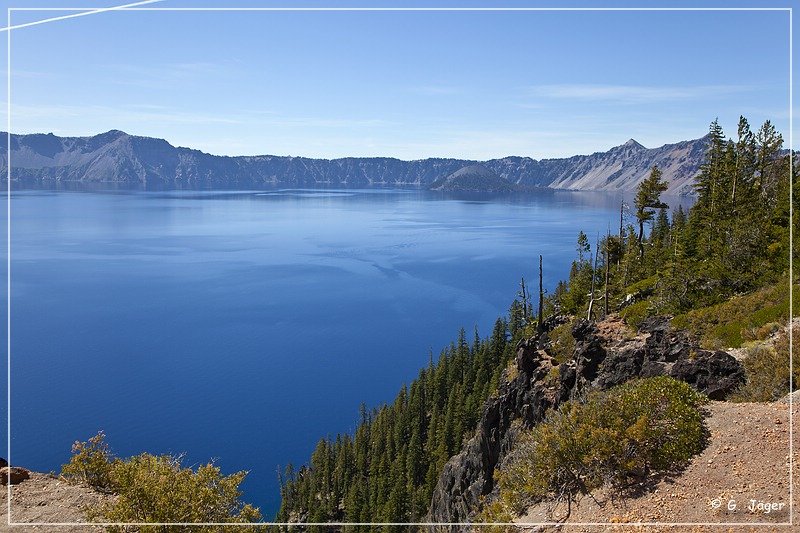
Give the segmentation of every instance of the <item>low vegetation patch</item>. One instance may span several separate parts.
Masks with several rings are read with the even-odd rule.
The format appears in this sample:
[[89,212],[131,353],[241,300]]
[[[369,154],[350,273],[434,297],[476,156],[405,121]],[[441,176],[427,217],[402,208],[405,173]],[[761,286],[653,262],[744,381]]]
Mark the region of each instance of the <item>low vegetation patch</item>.
[[[781,330],[773,342],[764,342],[747,348],[747,354],[742,362],[745,368],[746,376],[746,383],[733,395],[732,400],[742,402],[768,402],[777,400],[797,389],[798,379],[800,379],[800,363],[794,357],[792,372],[792,387],[790,391],[790,381],[789,370],[790,366],[789,345],[789,338],[787,330]],[[793,334],[796,339],[800,333],[800,326],[793,326]]]
[[627,325],[637,329],[645,319],[652,315],[651,308],[651,302],[648,300],[641,300],[626,307],[620,311],[620,316]]
[[659,275],[654,275],[627,286],[623,291],[625,295],[630,295],[637,300],[637,301],[648,297],[654,293],[659,280]]
[[[690,311],[674,318],[671,325],[678,329],[687,329],[698,336],[704,348],[713,349],[738,348],[748,341],[761,340],[774,330],[774,323],[787,323],[789,314],[788,282],[782,282],[745,295],[738,296],[719,304]],[[800,314],[800,299],[794,299],[793,317]],[[795,285],[795,291],[800,290],[800,285]]]
[[[180,457],[168,455],[156,456],[145,453],[126,459],[115,458],[106,443],[102,432],[85,442],[76,442],[73,446],[73,454],[69,462],[62,467],[62,476],[69,481],[85,483],[101,491],[116,494],[113,501],[88,510],[89,519],[112,522],[182,523],[240,523],[257,522],[262,518],[258,509],[240,501],[241,493],[238,487],[247,474],[242,471],[224,477],[212,462],[194,469],[182,466]],[[137,532],[168,532],[187,531],[218,531],[220,527],[174,526],[138,527]],[[110,531],[125,531],[123,527],[110,527]],[[257,526],[243,530],[254,531]]]
[[703,450],[707,439],[702,406],[707,399],[685,383],[664,376],[628,382],[605,392],[591,392],[583,402],[571,401],[549,415],[545,421],[521,437],[512,454],[495,476],[499,487],[499,498],[485,507],[482,517],[484,521],[505,523],[534,503],[544,500],[564,501],[569,505],[579,497],[606,485],[620,495],[651,474],[669,472],[684,466],[689,459]]

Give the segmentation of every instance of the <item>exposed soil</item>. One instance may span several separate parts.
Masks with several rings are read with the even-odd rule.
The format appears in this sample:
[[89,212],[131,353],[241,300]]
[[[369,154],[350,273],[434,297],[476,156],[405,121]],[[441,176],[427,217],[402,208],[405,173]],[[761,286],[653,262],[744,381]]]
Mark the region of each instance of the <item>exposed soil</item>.
[[[89,487],[69,484],[51,475],[31,472],[30,478],[16,485],[11,485],[11,518],[14,524],[24,524],[8,526],[8,486],[0,486],[0,531],[19,532],[33,531],[66,532],[98,532],[104,529],[100,527],[88,525],[84,510],[85,506],[97,504],[112,497],[97,492]],[[39,526],[23,525],[27,523],[82,523],[75,526]]]
[[611,345],[630,339],[637,338],[643,341],[647,335],[637,335],[636,331],[630,327],[626,325],[620,316],[616,314],[611,314],[596,323],[597,329],[597,335],[603,339],[606,344]]

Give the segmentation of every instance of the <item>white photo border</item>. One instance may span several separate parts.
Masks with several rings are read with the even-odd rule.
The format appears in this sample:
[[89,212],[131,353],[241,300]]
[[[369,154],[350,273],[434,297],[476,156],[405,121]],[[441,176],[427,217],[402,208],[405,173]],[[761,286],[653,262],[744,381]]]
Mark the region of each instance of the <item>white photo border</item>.
[[[789,110],[789,203],[790,207],[789,226],[789,361],[790,390],[792,390],[793,346],[792,324],[793,286],[793,92],[793,50],[792,7],[460,7],[160,7],[139,7],[157,0],[150,0],[134,4],[108,7],[49,8],[45,7],[7,7],[7,27],[0,30],[7,32],[7,191],[7,310],[7,459],[11,463],[11,133],[12,126],[11,43],[12,30],[55,21],[113,11],[179,11],[196,12],[200,11],[263,12],[320,12],[324,11],[355,12],[379,11],[388,12],[445,12],[484,11],[488,12],[585,11],[702,11],[779,11],[788,13],[789,59],[788,102]],[[531,527],[544,526],[587,526],[592,527],[613,526],[648,527],[661,526],[712,527],[737,526],[760,527],[784,527],[793,525],[793,394],[789,394],[789,522],[631,522],[623,523],[601,522],[536,522],[532,523],[500,522],[475,523],[469,522],[404,522],[398,523],[342,522],[302,523],[266,522],[233,523],[169,522],[163,523],[139,522],[13,522],[11,512],[12,485],[7,483],[7,526],[57,527],[74,526],[99,527],[122,526],[251,526],[255,525],[304,527],[319,526],[341,527],[348,526],[394,526],[447,527],[468,526],[472,527],[495,526]],[[41,11],[73,13],[46,20],[11,26],[13,11],[26,12]]]

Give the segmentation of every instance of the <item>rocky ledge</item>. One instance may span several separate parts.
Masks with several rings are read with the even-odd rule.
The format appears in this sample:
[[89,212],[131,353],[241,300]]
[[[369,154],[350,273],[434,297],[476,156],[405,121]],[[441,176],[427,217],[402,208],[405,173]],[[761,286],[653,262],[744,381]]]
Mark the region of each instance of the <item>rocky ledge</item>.
[[496,394],[487,400],[475,434],[445,466],[435,488],[427,521],[439,523],[468,522],[479,507],[481,499],[490,495],[494,489],[493,474],[513,444],[514,438],[521,428],[531,428],[543,420],[547,411],[591,389],[604,390],[634,378],[667,375],[686,382],[715,400],[723,400],[745,381],[744,369],[736,359],[726,352],[704,350],[686,333],[671,329],[668,318],[658,317],[644,321],[636,335],[627,335],[616,318],[601,324],[579,319],[572,328],[575,345],[572,357],[560,365],[553,356],[548,333],[567,319],[553,316],[544,326],[543,332],[518,344],[514,365]]

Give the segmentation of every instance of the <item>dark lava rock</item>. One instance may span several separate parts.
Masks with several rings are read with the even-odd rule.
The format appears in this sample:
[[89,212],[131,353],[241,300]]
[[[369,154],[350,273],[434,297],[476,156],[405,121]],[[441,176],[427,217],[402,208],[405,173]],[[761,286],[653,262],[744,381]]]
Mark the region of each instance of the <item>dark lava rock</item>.
[[601,389],[606,389],[623,383],[642,374],[642,369],[645,358],[645,350],[640,348],[630,348],[614,353],[607,357],[603,365],[602,370],[596,381],[596,386]]
[[690,357],[691,353],[698,348],[696,344],[685,332],[672,330],[669,324],[669,319],[662,317],[654,317],[644,321],[639,331],[650,334],[646,340],[647,359],[652,361],[673,362]]
[[670,372],[673,378],[687,382],[699,391],[704,393],[714,400],[723,400],[745,382],[745,376],[744,369],[738,361],[726,352],[720,351],[710,352],[701,350],[694,358],[681,360],[675,363]]
[[577,342],[585,341],[586,339],[596,335],[597,329],[595,323],[585,319],[577,319],[571,330],[572,335]]
[[576,369],[577,377],[575,384],[576,393],[583,389],[586,383],[594,381],[598,374],[598,370],[601,364],[605,359],[607,355],[602,343],[602,339],[597,334],[597,328],[594,323],[580,318],[573,327],[572,334],[575,339],[575,346],[573,358],[576,364]]
[[639,329],[640,332],[652,333],[657,331],[664,332],[670,330],[670,321],[669,317],[659,316],[645,318],[640,324]]

